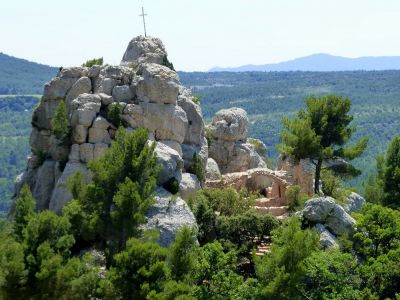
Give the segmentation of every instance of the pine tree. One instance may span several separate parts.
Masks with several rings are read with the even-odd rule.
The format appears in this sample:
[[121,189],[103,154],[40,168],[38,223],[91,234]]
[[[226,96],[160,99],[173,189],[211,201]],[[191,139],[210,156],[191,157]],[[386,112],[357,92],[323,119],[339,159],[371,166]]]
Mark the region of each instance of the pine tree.
[[18,241],[23,241],[23,232],[28,223],[30,219],[34,214],[34,210],[36,205],[35,199],[33,197],[29,187],[27,184],[24,184],[16,201],[15,218],[14,216],[13,227],[15,236]]
[[[342,159],[351,160],[361,155],[368,143],[368,138],[361,139],[352,146],[344,147],[356,129],[349,126],[354,117],[348,114],[352,106],[350,100],[336,95],[326,95],[328,96],[318,97],[312,96],[306,99],[306,108],[299,111],[296,118],[291,120],[286,118],[282,121],[286,129],[281,135],[282,144],[279,145],[279,150],[283,156],[291,156],[297,159],[304,159],[309,158],[316,165],[314,192],[319,194],[320,175],[323,163],[326,160],[342,158]],[[358,175],[361,173],[350,164],[341,164],[340,167],[333,170],[337,173],[353,176]]]
[[58,105],[53,119],[52,120],[52,127],[53,133],[57,139],[61,142],[65,142],[69,135],[71,130],[69,122],[69,119],[66,105],[64,101],[61,101]]
[[400,207],[400,137],[396,136],[392,141],[388,147],[385,159],[385,164],[383,178],[383,187],[384,191],[383,204],[391,207],[398,208]]

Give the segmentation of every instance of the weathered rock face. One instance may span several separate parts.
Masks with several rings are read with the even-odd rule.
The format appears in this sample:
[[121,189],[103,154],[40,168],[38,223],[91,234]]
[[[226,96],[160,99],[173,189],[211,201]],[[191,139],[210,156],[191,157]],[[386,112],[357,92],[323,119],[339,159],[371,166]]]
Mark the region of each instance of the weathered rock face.
[[211,125],[209,129],[211,136],[211,141],[209,147],[209,157],[213,158],[217,163],[222,174],[247,171],[245,170],[256,168],[266,168],[267,166],[263,159],[254,148],[254,145],[246,142],[247,138],[248,123],[247,114],[243,109],[238,108],[222,109],[215,114]]
[[214,159],[210,158],[209,157],[207,161],[206,172],[206,179],[209,180],[219,180],[221,176],[221,174],[218,165]]
[[293,185],[297,185],[301,187],[302,192],[307,194],[311,196],[314,192],[314,183],[313,178],[315,171],[315,166],[308,160],[303,160],[297,161],[291,158],[287,158],[283,160],[281,158],[278,163],[278,169],[282,170],[287,172],[292,179]]
[[131,64],[137,65],[143,63],[151,63],[162,64],[163,60],[167,53],[161,40],[157,38],[147,38],[142,36],[138,36],[132,40],[129,44],[121,62],[121,65],[128,66]]
[[176,199],[172,199],[172,195],[163,188],[158,188],[156,192],[156,204],[146,213],[147,223],[141,228],[146,229],[152,229],[157,228],[160,232],[159,242],[162,246],[167,247],[174,241],[176,232],[183,228],[184,226],[188,226],[192,228],[197,226],[195,218],[185,201],[178,197]]
[[358,194],[352,191],[343,207],[345,211],[349,214],[353,213],[354,212],[359,212],[366,201],[363,197]]
[[311,222],[324,224],[332,233],[336,235],[347,234],[351,234],[354,230],[353,226],[355,223],[355,221],[340,205],[336,204],[334,199],[330,197],[320,197],[318,198],[314,198],[306,201],[302,214],[304,218]]
[[[82,172],[87,182],[91,181],[91,175],[87,167],[87,163],[102,156],[114,139],[116,128],[108,118],[108,112],[118,102],[122,109],[121,117],[125,125],[130,131],[142,126],[149,129],[149,139],[158,143],[155,152],[158,157],[161,169],[158,178],[158,184],[162,185],[172,177],[181,182],[182,196],[187,197],[200,187],[195,175],[185,173],[185,166],[190,164],[194,152],[198,153],[205,165],[208,157],[208,149],[204,131],[204,124],[200,107],[193,100],[191,92],[180,85],[179,78],[176,72],[162,65],[167,54],[161,41],[151,37],[137,37],[131,41],[124,55],[120,66],[102,66],[63,68],[44,88],[44,95],[32,118],[32,132],[30,138],[32,153],[25,172],[19,176],[15,187],[17,196],[22,185],[26,183],[30,186],[37,203],[38,210],[49,209],[61,214],[63,206],[71,200],[72,196],[67,187],[68,178],[78,171]],[[66,103],[71,129],[70,137],[62,143],[55,138],[52,129],[52,121],[58,106],[62,102]],[[181,198],[171,205],[173,211],[179,215],[182,209],[190,216],[190,211]],[[178,226],[172,225],[167,230],[171,235]],[[194,224],[194,218],[191,214],[188,223]],[[186,223],[184,219],[176,222]],[[157,213],[163,214],[164,210]]]
[[337,242],[337,238],[325,228],[322,224],[319,223],[315,225],[315,229],[319,232],[320,236],[320,238],[319,240],[324,249],[332,248],[337,249],[339,248],[339,246]]

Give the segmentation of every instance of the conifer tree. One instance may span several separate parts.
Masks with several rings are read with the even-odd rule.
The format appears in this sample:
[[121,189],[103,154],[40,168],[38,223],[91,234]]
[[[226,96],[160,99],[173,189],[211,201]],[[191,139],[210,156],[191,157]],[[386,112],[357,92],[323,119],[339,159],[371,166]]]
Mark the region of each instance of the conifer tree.
[[57,139],[63,142],[67,139],[70,133],[70,127],[68,114],[66,105],[64,101],[61,101],[58,105],[53,119],[52,120],[52,127],[53,133]]
[[[320,97],[311,96],[305,100],[306,108],[299,111],[296,118],[291,120],[286,117],[283,121],[285,129],[281,136],[282,144],[279,145],[279,150],[283,156],[289,156],[299,159],[304,159],[309,158],[316,165],[314,191],[319,194],[320,175],[322,167],[324,161],[334,159],[342,159],[351,160],[361,155],[368,144],[368,138],[362,138],[352,146],[344,147],[356,129],[349,126],[354,117],[349,114],[351,107],[351,100],[335,95],[328,95]],[[340,164],[341,168],[334,169],[337,173],[354,176],[359,175],[360,171],[356,169],[350,164]]]
[[400,208],[400,137],[396,136],[392,141],[388,147],[385,159],[385,163],[383,179],[383,183],[384,193],[383,204],[396,208]]
[[30,219],[34,215],[34,211],[36,204],[29,187],[26,183],[22,188],[18,197],[16,201],[15,215],[13,225],[14,233],[18,241],[23,241],[23,233],[24,229],[27,225]]

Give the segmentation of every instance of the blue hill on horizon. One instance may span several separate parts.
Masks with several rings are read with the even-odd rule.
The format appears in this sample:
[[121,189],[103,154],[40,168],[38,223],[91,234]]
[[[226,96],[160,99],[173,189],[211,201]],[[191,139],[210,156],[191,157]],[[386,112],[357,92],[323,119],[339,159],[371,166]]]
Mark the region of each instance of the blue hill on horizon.
[[207,72],[237,72],[260,71],[268,72],[269,71],[319,71],[323,72],[330,71],[347,71],[366,70],[364,71],[396,70],[400,70],[400,56],[370,56],[355,58],[350,58],[320,53],[322,54],[315,54],[279,63],[259,65],[245,65],[237,67],[216,67],[212,68]]

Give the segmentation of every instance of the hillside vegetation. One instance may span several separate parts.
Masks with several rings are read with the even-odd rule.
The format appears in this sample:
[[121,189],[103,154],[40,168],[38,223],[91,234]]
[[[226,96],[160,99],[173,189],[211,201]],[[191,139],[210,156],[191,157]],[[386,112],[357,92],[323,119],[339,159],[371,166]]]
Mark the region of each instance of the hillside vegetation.
[[363,170],[363,175],[350,182],[350,185],[361,187],[361,182],[375,169],[375,156],[382,153],[386,148],[387,144],[394,136],[399,127],[400,121],[400,71],[355,71],[351,72],[250,72],[236,73],[227,72],[209,73],[179,73],[183,85],[192,87],[195,93],[200,95],[203,114],[206,119],[210,120],[214,113],[223,108],[234,106],[245,109],[249,115],[250,125],[250,136],[258,138],[265,142],[268,148],[268,156],[276,161],[278,155],[276,146],[279,142],[279,135],[283,128],[281,121],[283,117],[292,117],[297,110],[303,107],[305,98],[311,95],[321,95],[333,93],[351,99],[354,118],[352,125],[358,129],[353,136],[354,141],[364,136],[369,138],[369,144],[363,155],[355,161],[355,165]]
[[0,53],[0,94],[41,94],[43,90],[43,84],[56,74],[57,68],[31,62],[21,59],[6,55],[7,54]]

